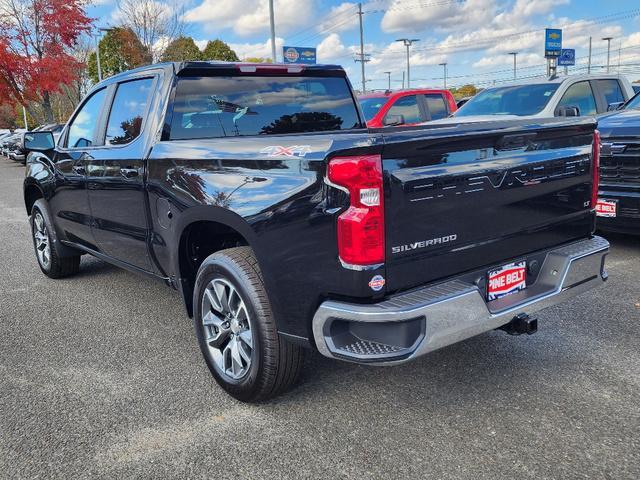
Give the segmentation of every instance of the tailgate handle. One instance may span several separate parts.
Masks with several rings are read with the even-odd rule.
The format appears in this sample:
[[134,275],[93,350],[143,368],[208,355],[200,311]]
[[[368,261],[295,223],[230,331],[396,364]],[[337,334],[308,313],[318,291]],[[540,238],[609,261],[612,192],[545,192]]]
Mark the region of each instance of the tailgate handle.
[[525,133],[523,134],[518,134],[506,135],[499,139],[496,145],[496,150],[511,150],[518,149],[529,146],[537,135],[537,133]]

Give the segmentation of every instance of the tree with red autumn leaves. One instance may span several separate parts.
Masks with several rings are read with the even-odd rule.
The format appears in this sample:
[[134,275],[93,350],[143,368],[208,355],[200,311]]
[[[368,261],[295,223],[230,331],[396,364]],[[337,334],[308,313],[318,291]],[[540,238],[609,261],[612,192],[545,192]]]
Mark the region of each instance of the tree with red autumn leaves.
[[86,16],[85,11],[86,0],[0,0],[0,103],[20,104],[26,107],[32,102],[40,103],[47,124],[53,121],[53,113],[50,94],[60,91],[62,85],[68,85],[76,79],[82,67],[69,53],[81,35],[90,32],[93,20]]

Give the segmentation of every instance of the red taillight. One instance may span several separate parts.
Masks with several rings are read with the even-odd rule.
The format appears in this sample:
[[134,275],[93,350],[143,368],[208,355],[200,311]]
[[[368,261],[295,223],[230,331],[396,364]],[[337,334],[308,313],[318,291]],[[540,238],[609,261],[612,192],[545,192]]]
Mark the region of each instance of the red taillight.
[[592,154],[592,179],[593,183],[592,187],[591,204],[591,208],[596,208],[597,203],[598,199],[599,181],[600,152],[601,144],[600,135],[598,130],[595,130],[593,139]]
[[342,261],[348,264],[359,265],[370,265],[384,262],[385,255],[384,234],[384,214],[382,176],[382,164],[380,155],[366,155],[368,156],[336,157],[330,161],[328,169],[328,178],[332,183],[346,188],[350,195],[350,207],[338,217],[337,230],[339,255]]

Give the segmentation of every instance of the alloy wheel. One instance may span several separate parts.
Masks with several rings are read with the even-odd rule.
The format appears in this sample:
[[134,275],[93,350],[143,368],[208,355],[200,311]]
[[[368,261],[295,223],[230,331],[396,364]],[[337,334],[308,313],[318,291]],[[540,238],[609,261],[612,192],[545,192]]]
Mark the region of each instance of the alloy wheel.
[[41,212],[36,212],[34,218],[34,232],[33,232],[38,260],[43,268],[49,268],[51,260],[51,253],[48,232],[43,218]]
[[240,294],[234,286],[225,279],[220,277],[212,279],[205,288],[202,300],[202,323],[204,331],[204,338],[217,369],[226,376],[234,380],[238,380],[245,376],[251,367],[253,348],[253,337],[251,327],[251,322],[246,305]]

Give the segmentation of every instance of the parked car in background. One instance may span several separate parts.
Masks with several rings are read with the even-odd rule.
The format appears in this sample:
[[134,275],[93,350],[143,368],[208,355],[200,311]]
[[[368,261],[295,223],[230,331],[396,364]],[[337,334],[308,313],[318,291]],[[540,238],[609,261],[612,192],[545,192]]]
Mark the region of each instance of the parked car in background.
[[597,116],[616,108],[633,97],[634,91],[627,77],[615,74],[593,75],[558,76],[547,79],[534,79],[507,85],[488,88],[474,96],[446,122],[467,122],[493,120],[498,116],[505,118],[541,118],[571,116]]
[[468,97],[464,97],[457,101],[457,108],[459,109],[465,104],[473,97],[469,96]]
[[15,133],[15,132],[10,135],[6,137],[1,141],[0,146],[0,151],[4,157],[10,158],[10,155],[20,137],[20,133]]
[[[8,153],[8,157],[13,160],[25,164],[26,162],[26,152],[23,148],[20,140],[22,133],[17,135],[16,141],[15,139]],[[43,124],[32,131],[44,131],[51,132],[56,143],[64,128],[64,124],[53,123],[55,124]]]
[[601,133],[602,143],[600,162],[600,185],[596,210],[598,217],[597,225],[599,229],[640,235],[640,92],[617,112],[600,118],[598,128]]
[[458,109],[454,97],[448,90],[426,89],[410,89],[397,91],[374,92],[358,96],[368,127],[377,128],[386,126],[413,125],[429,121],[445,118]]

